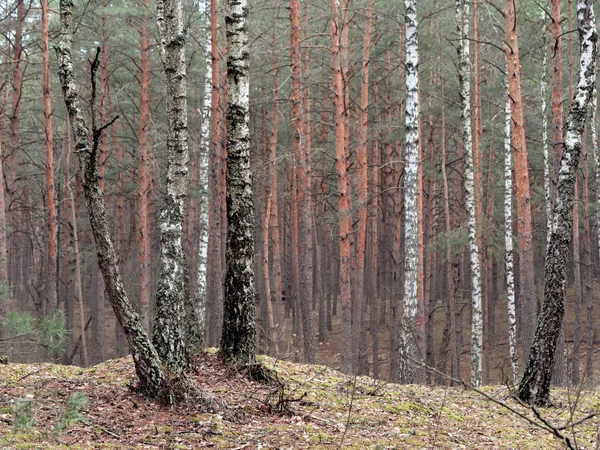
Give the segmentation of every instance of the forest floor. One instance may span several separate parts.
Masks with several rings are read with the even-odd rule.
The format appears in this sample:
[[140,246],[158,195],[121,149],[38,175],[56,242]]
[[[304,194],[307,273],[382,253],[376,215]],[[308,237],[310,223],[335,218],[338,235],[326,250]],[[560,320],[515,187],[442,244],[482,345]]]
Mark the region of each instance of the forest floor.
[[[184,400],[173,406],[146,400],[130,388],[135,376],[131,357],[108,361],[88,369],[50,364],[0,364],[0,448],[13,449],[103,448],[226,449],[235,450],[282,449],[565,449],[565,443],[533,423],[541,423],[533,411],[517,403],[504,386],[485,386],[480,393],[458,387],[401,386],[365,377],[349,377],[325,366],[296,364],[261,356],[258,361],[271,372],[271,383],[253,381],[221,364],[214,353],[208,352],[193,359],[195,371],[187,378],[213,401]],[[568,426],[600,410],[600,390],[579,391],[554,390],[552,394],[553,406],[538,412],[549,423],[558,428],[581,449],[596,448],[599,420],[594,417],[573,426]],[[83,393],[87,402],[74,407],[70,400],[75,393]]]

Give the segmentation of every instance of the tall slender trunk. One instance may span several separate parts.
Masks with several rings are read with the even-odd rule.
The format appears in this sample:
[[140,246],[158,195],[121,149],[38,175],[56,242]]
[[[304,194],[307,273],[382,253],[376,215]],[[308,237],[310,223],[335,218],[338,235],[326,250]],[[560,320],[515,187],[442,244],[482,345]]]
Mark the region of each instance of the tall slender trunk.
[[472,301],[471,360],[471,383],[476,386],[481,385],[482,379],[483,315],[482,311],[480,266],[479,247],[477,237],[477,212],[475,202],[475,192],[473,166],[474,157],[472,144],[473,140],[471,118],[471,91],[470,87],[471,71],[471,65],[469,43],[469,23],[470,17],[469,10],[470,0],[457,0],[457,19],[460,38],[459,55],[459,80],[461,103],[462,138],[465,153],[464,166],[465,171],[464,178],[464,184],[468,222],[470,257]]
[[[450,374],[452,378],[457,378],[461,375],[458,372],[458,362],[459,356],[456,338],[456,326],[455,322],[456,314],[456,298],[455,293],[456,289],[455,284],[453,257],[451,241],[447,239],[446,246],[446,278],[447,300],[447,312],[446,317],[448,332],[444,354],[449,354],[450,360]],[[445,103],[445,80],[443,74],[440,78],[441,131],[441,170],[443,186],[445,226],[445,231],[449,236],[451,229],[450,196],[449,191],[447,171],[446,126]],[[440,48],[440,66],[443,66],[443,51],[441,33],[439,38]]]
[[312,211],[310,187],[310,170],[308,164],[309,157],[304,129],[302,85],[302,64],[300,50],[300,0],[290,0],[290,46],[292,97],[292,119],[294,154],[296,164],[295,172],[297,187],[296,192],[298,228],[298,263],[299,299],[302,317],[302,324],[304,348],[304,360],[308,363],[316,363],[316,339],[312,314],[313,290],[313,246],[311,229],[312,225]]
[[253,204],[249,144],[249,91],[248,66],[249,62],[247,20],[248,10],[246,0],[227,0],[226,30],[228,57],[227,61],[228,83],[228,94],[226,119],[227,125],[227,217],[228,221],[226,247],[226,269],[223,326],[220,355],[225,362],[242,365],[252,363],[255,359],[255,288],[253,264],[254,247]]
[[209,184],[210,193],[208,211],[208,251],[207,266],[210,270],[207,281],[207,299],[211,300],[207,307],[207,315],[209,316],[211,325],[208,330],[208,345],[217,346],[220,339],[222,318],[221,314],[223,301],[223,281],[222,232],[221,198],[226,194],[221,189],[221,174],[222,170],[220,120],[222,113],[219,108],[221,99],[219,88],[218,19],[218,7],[217,0],[211,0],[210,5],[211,61],[212,74],[211,81],[212,88],[211,101],[211,144]]
[[[149,202],[151,191],[148,162],[149,154],[149,141],[148,137],[149,129],[150,85],[149,51],[150,43],[150,34],[148,28],[148,18],[144,16],[141,18],[140,33],[140,90],[138,144],[138,178],[139,182],[138,197],[139,263],[140,270],[139,291],[139,297],[141,317],[144,328],[150,332],[150,298],[151,264]],[[145,6],[149,7],[148,0],[145,0]]]
[[166,183],[166,191],[159,217],[160,244],[160,272],[156,296],[156,315],[153,327],[153,342],[161,359],[170,372],[176,375],[182,374],[188,365],[184,324],[186,303],[190,294],[186,260],[183,245],[183,222],[185,210],[189,165],[187,114],[185,44],[185,35],[183,29],[183,0],[160,0],[157,4],[157,22],[160,39],[160,52],[163,60],[166,77],[166,89],[167,141],[168,161]]
[[546,405],[549,399],[549,392],[557,340],[564,313],[564,303],[566,284],[566,266],[572,229],[572,220],[575,179],[581,151],[583,133],[588,107],[592,96],[595,79],[597,36],[592,0],[578,0],[577,5],[577,13],[579,24],[580,46],[580,58],[578,83],[568,115],[557,189],[558,194],[553,216],[553,227],[546,258],[544,300],[533,343],[524,374],[519,387],[518,395],[521,400],[537,405]]
[[42,0],[41,35],[43,86],[44,120],[45,144],[45,171],[48,238],[47,247],[47,268],[46,289],[47,301],[46,312],[51,312],[57,305],[57,225],[56,198],[54,178],[54,160],[53,153],[52,120],[51,116],[52,112],[50,85],[49,51],[48,44],[48,0]]
[[[372,376],[376,379],[380,377],[379,358],[379,279],[378,275],[379,235],[379,210],[380,164],[378,136],[375,136],[372,145],[370,155],[371,179],[370,186],[370,200],[368,204],[368,225],[369,229],[368,240],[368,248],[367,287],[370,309],[370,320],[369,327],[372,338]],[[374,103],[376,114],[378,110],[378,89],[376,83],[374,86]]]
[[405,165],[404,186],[405,220],[405,265],[404,306],[399,347],[399,381],[403,383],[414,383],[417,379],[416,361],[419,357],[419,349],[423,348],[420,341],[423,318],[418,316],[418,277],[423,275],[418,273],[418,216],[417,212],[419,151],[419,94],[418,90],[419,76],[418,72],[419,60],[416,1],[412,0],[405,0],[406,20],[406,85],[407,95],[405,115],[406,142],[404,152]]
[[[340,45],[338,7],[336,0],[330,0],[331,15],[330,20],[330,31],[332,62],[334,102],[335,145],[336,163],[338,219],[339,263],[339,294],[342,310],[342,342],[352,342],[351,329],[351,280],[350,276],[351,268],[351,213],[349,207],[347,167],[347,156],[345,150],[344,91],[342,76],[342,67],[340,57]],[[341,361],[340,370],[345,373],[352,372],[352,358],[351,351],[347,348],[341,350]]]
[[[578,185],[580,182],[578,173],[576,173],[574,187],[572,231],[572,245],[573,281],[573,287],[575,303],[574,308],[575,315],[573,333],[573,344],[571,352],[571,365],[570,369],[571,373],[571,379],[574,385],[579,384],[580,358],[581,336],[581,315],[582,299],[580,247],[579,224],[580,224],[579,207],[579,192]],[[558,358],[557,360],[553,381],[556,385],[562,385],[570,379],[560,370],[560,379],[557,375]],[[582,141],[582,157],[585,157],[585,145]]]
[[[204,95],[202,108],[198,168],[198,185],[200,192],[200,196],[198,208],[198,245],[195,301],[186,304],[186,337],[190,350],[202,349],[205,343],[207,300],[207,270],[209,221],[208,217],[209,199],[209,183],[208,179],[211,131],[212,97],[212,66],[211,49],[212,43],[210,26],[211,22],[210,9],[210,0],[204,0],[202,12],[204,21],[205,43],[205,56]],[[196,320],[189,320],[195,316]]]
[[[585,377],[588,381],[592,381],[593,371],[593,344],[595,333],[593,329],[594,319],[593,311],[594,303],[593,289],[592,289],[589,298],[586,294],[586,364]],[[600,205],[600,197],[598,194],[598,186],[600,186],[600,158],[598,152],[597,114],[598,107],[597,94],[597,87],[592,94],[591,119],[590,125],[592,137],[591,149],[594,160],[595,176],[594,184],[596,188],[596,203]],[[596,225],[600,230],[600,215],[596,214]],[[600,231],[597,236],[597,246],[600,251]]]
[[360,347],[360,343],[366,341],[366,336],[363,329],[364,322],[363,315],[365,296],[364,282],[365,278],[365,252],[367,233],[368,183],[367,148],[368,144],[368,118],[369,96],[369,74],[372,18],[373,0],[368,0],[364,28],[364,36],[362,62],[359,137],[359,145],[357,151],[358,179],[358,226],[356,242],[356,260],[354,268],[355,276],[355,312],[353,324],[356,324],[353,334],[352,350],[357,362],[357,374],[363,375],[369,373],[368,367],[361,366]]
[[[506,41],[505,54],[508,73],[508,85],[510,97],[512,101],[511,108],[512,129],[511,133],[514,152],[514,163],[517,213],[517,223],[519,258],[519,288],[521,311],[521,324],[530,324],[534,322],[536,301],[534,271],[530,193],[529,178],[521,87],[519,52],[516,25],[517,24],[513,0],[505,0],[504,5],[505,37]],[[527,359],[533,339],[533,326],[523,326],[521,332],[523,355]]]
[[[125,170],[123,164],[124,156],[124,149],[118,139],[117,127],[113,126],[111,129],[112,142],[115,153],[115,162],[117,170],[116,181],[116,189],[117,193],[116,206],[117,235],[115,248],[117,257],[120,267],[123,267],[126,262],[128,253],[125,249],[125,204],[124,181],[124,174]],[[116,320],[115,327],[115,353],[117,357],[122,356],[126,350],[126,340],[122,329]],[[109,117],[113,117],[113,108],[111,98],[109,92]]]
[[[269,190],[270,212],[271,216],[269,220],[269,235],[272,247],[272,254],[273,290],[271,294],[271,299],[274,304],[275,328],[275,340],[274,345],[277,355],[279,352],[279,348],[282,335],[283,320],[282,287],[281,248],[281,237],[279,211],[278,188],[277,165],[277,149],[279,114],[279,77],[278,62],[275,50],[273,53],[273,67],[274,71],[273,88],[274,95],[271,122],[271,133],[269,143],[269,177],[270,183]],[[276,38],[274,27],[272,37],[272,43],[274,49],[275,47]]]

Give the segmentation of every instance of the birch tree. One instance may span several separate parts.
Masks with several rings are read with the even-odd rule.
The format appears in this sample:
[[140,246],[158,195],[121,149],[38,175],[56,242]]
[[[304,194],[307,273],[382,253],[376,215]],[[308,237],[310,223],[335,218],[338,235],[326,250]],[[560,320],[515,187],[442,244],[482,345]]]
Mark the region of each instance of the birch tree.
[[457,25],[459,33],[459,84],[461,104],[462,137],[465,155],[464,162],[464,182],[469,238],[469,255],[471,274],[471,302],[472,314],[471,337],[471,383],[475,386],[480,386],[482,382],[483,316],[481,294],[481,283],[479,251],[477,236],[474,177],[473,166],[473,140],[471,124],[471,92],[470,88],[471,70],[469,33],[470,7],[470,0],[457,0],[456,6],[457,20]]
[[236,365],[252,364],[255,360],[255,284],[253,263],[254,249],[254,237],[253,204],[249,141],[249,63],[247,22],[248,8],[246,0],[227,0],[226,22],[228,91],[226,121],[227,125],[227,165],[226,169],[227,191],[227,216],[228,222],[226,242],[226,267],[223,316],[223,328],[220,355],[225,362]]
[[[95,239],[98,263],[103,275],[107,294],[119,323],[123,328],[131,349],[137,376],[141,384],[141,390],[149,396],[156,396],[160,394],[165,384],[165,379],[158,354],[142,325],[139,316],[132,307],[124,288],[112,241],[103,198],[103,194],[99,188],[96,160],[96,144],[91,148],[89,132],[82,110],[75,80],[71,49],[72,35],[72,12],[73,2],[69,0],[60,0],[60,40],[56,48],[59,66],[59,74],[65,101],[75,140],[75,147],[79,160],[83,178],[82,182],[91,224],[91,228]],[[102,129],[94,131],[102,133]]]
[[418,275],[418,248],[417,183],[419,159],[419,95],[418,91],[419,77],[418,71],[419,63],[419,57],[416,0],[405,0],[406,20],[406,85],[407,95],[405,113],[405,120],[406,140],[404,153],[405,161],[404,195],[405,225],[405,262],[404,307],[400,336],[399,351],[399,382],[404,383],[414,383],[417,378],[417,371],[415,367],[420,342],[418,341],[419,329],[424,323],[418,323],[417,279]]
[[580,46],[579,72],[577,86],[567,119],[557,187],[557,197],[553,213],[552,231],[546,257],[545,272],[544,300],[526,368],[518,390],[518,395],[521,400],[536,405],[546,405],[549,399],[549,391],[557,341],[564,313],[564,304],[566,285],[566,267],[572,230],[572,221],[575,181],[582,145],[582,137],[588,108],[595,85],[597,38],[596,24],[592,0],[578,0],[577,5],[577,14],[579,26]]
[[[206,310],[207,292],[206,288],[207,276],[208,236],[208,170],[210,147],[210,136],[212,93],[212,61],[211,52],[212,42],[211,31],[210,0],[205,0],[201,5],[201,13],[204,19],[205,35],[205,54],[204,95],[201,116],[200,142],[198,187],[200,192],[199,205],[197,270],[196,279],[195,304],[188,302],[186,306],[186,333],[188,345],[192,348],[201,349],[204,345],[204,338],[206,323]],[[192,320],[195,315],[196,320]]]
[[157,4],[157,20],[160,42],[160,50],[166,76],[167,149],[168,159],[165,194],[159,217],[160,247],[160,273],[156,296],[156,316],[153,326],[153,342],[165,366],[175,375],[181,375],[187,367],[187,352],[184,339],[184,311],[188,289],[188,277],[183,244],[183,222],[188,181],[188,144],[185,45],[186,36],[183,27],[183,7],[182,0],[159,0]]
[[511,124],[510,97],[508,91],[508,81],[507,79],[505,114],[504,137],[504,150],[505,154],[504,163],[504,219],[505,263],[508,317],[509,351],[513,383],[517,383],[518,369],[517,341],[516,328],[516,312],[514,278],[513,254],[512,213],[512,157],[511,134]]

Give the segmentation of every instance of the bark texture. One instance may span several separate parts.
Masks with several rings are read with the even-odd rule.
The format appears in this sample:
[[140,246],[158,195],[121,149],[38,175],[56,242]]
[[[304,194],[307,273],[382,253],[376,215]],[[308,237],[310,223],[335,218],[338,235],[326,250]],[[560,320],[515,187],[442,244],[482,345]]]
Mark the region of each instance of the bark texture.
[[[184,326],[186,298],[189,294],[187,267],[183,245],[183,227],[188,181],[188,165],[189,161],[187,115],[185,45],[185,34],[183,28],[183,4],[181,0],[160,0],[157,4],[157,22],[160,36],[167,90],[166,102],[168,163],[166,182],[166,191],[159,217],[160,244],[160,272],[156,296],[156,315],[153,326],[153,342],[161,359],[170,372],[179,376],[186,370],[188,365]],[[196,312],[192,308],[190,314]]]
[[417,289],[418,277],[424,274],[418,272],[418,237],[417,188],[419,160],[419,95],[418,91],[419,77],[418,71],[419,65],[419,57],[416,0],[405,0],[406,20],[406,82],[407,96],[405,112],[405,120],[406,140],[404,152],[405,165],[404,186],[405,226],[405,270],[404,293],[404,306],[399,346],[399,382],[404,383],[415,383],[417,379],[417,370],[414,363],[419,359],[419,350],[424,350],[418,338],[422,333],[418,332],[423,328],[423,317],[418,317],[418,304]]
[[536,305],[534,271],[531,213],[529,175],[525,134],[520,71],[519,49],[516,26],[515,4],[513,0],[504,0],[505,40],[506,38],[505,53],[508,75],[508,84],[510,97],[512,101],[511,112],[512,128],[511,132],[512,144],[514,151],[514,161],[517,219],[519,270],[519,293],[521,309],[521,324],[526,324],[520,331],[524,359],[527,358],[533,338],[533,328],[527,325],[534,322]]
[[508,314],[509,354],[511,366],[512,383],[516,383],[518,374],[517,336],[514,276],[513,255],[512,212],[512,193],[513,189],[512,180],[512,158],[511,135],[511,114],[510,110],[511,106],[510,98],[507,87],[506,97],[505,114],[504,139],[504,148],[505,154],[504,163],[504,230],[505,252],[505,264]]
[[[204,94],[201,121],[199,158],[198,163],[198,187],[200,195],[198,209],[198,243],[197,266],[195,298],[195,305],[188,301],[186,308],[186,329],[187,343],[191,350],[203,348],[206,328],[207,288],[208,229],[209,225],[208,214],[208,196],[209,190],[208,177],[211,131],[212,95],[212,61],[211,52],[212,40],[210,26],[210,0],[206,0],[203,4],[202,13],[204,17],[205,31],[205,61]],[[192,320],[195,314],[196,320]]]
[[580,46],[579,74],[577,86],[567,119],[565,140],[563,146],[557,189],[557,199],[554,207],[552,229],[545,265],[545,279],[544,300],[533,343],[523,377],[519,386],[518,395],[521,400],[536,405],[546,405],[549,399],[549,391],[557,341],[564,313],[564,302],[566,286],[566,267],[572,230],[573,201],[576,175],[582,146],[582,137],[588,108],[592,95],[595,83],[597,36],[592,0],[578,0],[577,5],[577,15],[579,24]]
[[246,0],[228,0],[226,16],[228,93],[226,118],[227,128],[227,169],[226,173],[227,191],[226,203],[227,208],[226,268],[224,297],[223,328],[220,355],[225,362],[236,365],[252,364],[255,360],[255,281],[253,264],[254,248],[254,212],[250,163],[249,138],[249,62],[247,21],[248,9]]
[[61,37],[56,49],[59,65],[59,74],[65,101],[75,139],[75,151],[79,157],[80,166],[83,176],[83,187],[95,242],[99,266],[102,272],[109,300],[120,324],[124,330],[130,346],[137,374],[141,384],[141,390],[150,396],[158,396],[166,383],[158,355],[142,325],[139,316],[132,307],[124,289],[113,246],[102,193],[99,188],[95,149],[90,147],[89,133],[82,112],[74,76],[74,68],[71,55],[72,25],[72,0],[60,0],[60,21]]
[[480,386],[482,382],[483,317],[481,291],[481,282],[479,248],[477,236],[477,216],[475,200],[475,191],[473,161],[473,136],[471,124],[471,92],[470,87],[471,71],[470,48],[469,42],[470,0],[457,0],[457,22],[460,36],[459,55],[459,84],[461,104],[462,139],[465,153],[464,158],[464,185],[468,225],[469,245],[469,257],[471,273],[471,307],[472,311],[471,342],[471,383],[475,386]]
[[[342,342],[352,343],[351,331],[351,240],[350,205],[348,191],[347,165],[345,147],[344,93],[340,52],[340,42],[338,8],[337,0],[330,0],[330,32],[332,59],[332,70],[334,98],[335,149],[336,159],[335,164],[337,183],[339,267],[338,291],[342,309]],[[340,370],[346,374],[352,371],[352,357],[350,348],[344,348],[341,352],[341,359]]]

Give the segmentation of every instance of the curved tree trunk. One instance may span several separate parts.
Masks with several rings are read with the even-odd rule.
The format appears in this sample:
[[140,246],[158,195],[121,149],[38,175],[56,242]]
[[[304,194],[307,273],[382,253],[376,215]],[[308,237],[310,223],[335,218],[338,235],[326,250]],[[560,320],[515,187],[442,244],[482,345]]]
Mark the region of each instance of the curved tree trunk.
[[95,149],[90,147],[89,133],[82,112],[74,76],[74,68],[71,55],[72,25],[72,9],[73,4],[71,0],[60,0],[60,19],[61,39],[56,49],[59,63],[59,73],[64,96],[75,139],[75,146],[83,176],[83,188],[90,217],[91,226],[96,244],[98,263],[103,275],[108,296],[119,323],[123,327],[131,349],[137,374],[141,384],[141,390],[150,396],[158,396],[166,383],[158,355],[142,325],[139,317],[131,305],[124,289],[113,246],[102,193],[99,188]]
[[592,96],[595,79],[597,36],[595,19],[592,0],[579,0],[577,5],[580,39],[580,58],[578,82],[567,120],[566,133],[560,167],[557,190],[557,200],[554,208],[552,232],[546,258],[544,300],[527,365],[519,387],[518,395],[521,400],[536,405],[543,405],[547,404],[557,341],[564,313],[564,303],[566,284],[566,266],[572,229],[573,204],[575,181],[581,150],[583,133],[588,106]]

